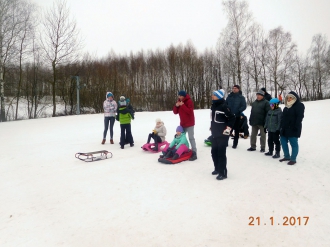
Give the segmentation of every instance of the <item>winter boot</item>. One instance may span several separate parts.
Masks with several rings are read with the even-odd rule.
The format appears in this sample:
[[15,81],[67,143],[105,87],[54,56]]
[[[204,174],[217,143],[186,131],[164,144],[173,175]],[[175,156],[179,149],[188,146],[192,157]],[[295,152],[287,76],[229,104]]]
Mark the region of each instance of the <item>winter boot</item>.
[[280,152],[276,152],[274,156],[271,157],[275,158],[280,158]]
[[106,139],[103,139],[101,143],[101,144],[105,144]]
[[216,178],[218,180],[222,180],[227,178],[225,175],[220,173]]
[[267,156],[272,156],[273,154],[274,153],[270,151],[264,154]]
[[210,174],[214,175],[218,175],[219,173],[219,172],[215,170]]
[[286,161],[290,161],[290,158],[285,158],[285,157],[279,160],[281,162]]
[[197,159],[197,155],[195,151],[193,151],[192,155],[189,159],[189,161],[193,161]]
[[180,156],[176,153],[175,153],[172,159],[173,160],[177,160],[179,157]]
[[164,156],[163,158],[166,159],[173,157],[173,155],[172,150],[169,150]]
[[113,144],[114,144],[114,143],[113,139],[110,139],[110,143]]

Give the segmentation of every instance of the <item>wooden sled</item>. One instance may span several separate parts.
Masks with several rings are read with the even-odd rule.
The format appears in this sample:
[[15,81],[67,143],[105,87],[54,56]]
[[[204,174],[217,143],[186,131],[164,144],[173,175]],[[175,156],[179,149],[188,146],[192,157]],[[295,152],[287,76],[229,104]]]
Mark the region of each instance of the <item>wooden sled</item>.
[[[112,158],[112,153],[106,150],[102,150],[100,151],[96,151],[92,152],[82,153],[80,152],[75,154],[75,156],[76,158],[86,162],[90,162],[102,160],[109,158]],[[98,154],[100,155],[97,155]],[[95,156],[96,155],[98,156]],[[111,156],[108,156],[109,155]]]

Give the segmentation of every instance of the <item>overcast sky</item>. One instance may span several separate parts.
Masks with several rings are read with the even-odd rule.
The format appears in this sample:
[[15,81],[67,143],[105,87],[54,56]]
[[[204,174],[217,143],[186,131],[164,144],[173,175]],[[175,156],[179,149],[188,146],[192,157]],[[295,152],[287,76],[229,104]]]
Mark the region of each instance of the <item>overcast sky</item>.
[[[207,48],[214,48],[221,32],[228,22],[222,6],[222,0],[92,0],[67,0],[71,15],[75,18],[84,40],[85,50],[100,57],[105,56],[112,50],[117,54],[128,54],[132,51],[164,49],[171,45],[186,44],[189,40],[201,53]],[[330,34],[330,0],[247,0],[255,21],[261,24],[267,32],[281,25],[285,31],[291,32],[293,39],[301,53],[305,53],[311,45],[313,35],[320,33],[327,35],[329,42]],[[44,9],[50,8],[54,0],[31,0]]]

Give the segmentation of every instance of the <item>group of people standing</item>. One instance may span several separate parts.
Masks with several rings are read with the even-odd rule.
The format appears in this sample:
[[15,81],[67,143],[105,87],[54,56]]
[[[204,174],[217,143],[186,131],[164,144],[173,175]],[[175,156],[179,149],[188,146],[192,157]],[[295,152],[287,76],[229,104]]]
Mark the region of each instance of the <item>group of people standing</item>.
[[110,143],[114,145],[113,136],[113,127],[116,120],[120,122],[121,134],[120,141],[120,145],[121,149],[124,149],[124,145],[129,143],[132,148],[134,145],[134,141],[131,130],[131,122],[134,118],[134,112],[133,108],[130,104],[129,98],[126,99],[125,96],[120,96],[118,103],[114,100],[114,96],[111,92],[107,92],[106,99],[103,104],[104,114],[104,127],[103,138],[101,144],[105,144],[108,128],[110,131]]
[[[272,99],[265,88],[261,88],[256,94],[256,100],[252,103],[249,123],[253,129],[250,138],[250,147],[246,151],[256,151],[256,147],[258,132],[260,132],[260,152],[264,153],[266,144],[266,134],[268,130],[268,145],[269,151],[264,155],[276,158],[280,158],[281,145],[285,157],[279,160],[281,162],[288,161],[287,165],[294,165],[299,151],[298,139],[301,135],[302,125],[302,121],[304,117],[304,104],[300,102],[299,96],[295,92],[291,91],[284,99],[285,108],[282,113],[280,106],[281,101],[277,98]],[[211,121],[211,139],[212,147],[211,152],[214,165],[214,170],[211,175],[217,175],[216,179],[221,180],[227,178],[227,164],[226,149],[228,145],[229,135],[233,130],[235,133],[232,149],[236,149],[238,144],[240,128],[241,115],[246,108],[246,101],[240,89],[240,85],[234,85],[226,100],[224,98],[225,93],[222,89],[212,92]],[[290,154],[288,143],[290,143],[292,149]],[[275,155],[274,152],[274,145],[275,147]]]
[[[285,157],[279,160],[281,162],[288,161],[287,165],[294,165],[299,151],[298,139],[301,135],[302,125],[302,121],[304,117],[304,104],[300,102],[299,96],[295,92],[291,91],[284,99],[285,106],[283,112],[279,105],[282,102],[277,98],[272,98],[267,92],[265,88],[261,88],[256,94],[256,100],[252,103],[249,124],[252,128],[252,132],[250,136],[250,147],[247,151],[256,151],[258,131],[260,134],[260,151],[274,158],[280,158],[281,145]],[[228,145],[229,137],[233,132],[235,133],[232,148],[236,149],[238,145],[239,135],[242,128],[242,120],[248,121],[243,112],[247,107],[246,102],[239,85],[234,85],[231,92],[225,100],[225,91],[221,89],[212,92],[211,121],[210,129],[212,134],[209,138],[212,144],[211,154],[214,165],[214,170],[211,175],[217,175],[216,179],[221,180],[227,178],[227,163],[226,150]],[[181,154],[189,149],[189,143],[191,144],[192,154],[189,160],[192,161],[197,159],[197,150],[194,135],[195,118],[194,113],[194,105],[190,95],[183,90],[178,92],[178,99],[172,109],[174,114],[178,114],[180,118],[180,126],[177,127],[175,137],[166,151],[163,156],[177,159]],[[124,96],[120,96],[119,107],[117,111],[117,104],[113,99],[112,92],[107,92],[107,98],[104,102],[104,130],[102,144],[105,143],[107,131],[110,122],[110,143],[113,144],[113,127],[115,118],[120,121],[121,129],[120,145],[123,150],[125,144],[129,143],[133,147],[134,143],[130,125],[131,120],[134,119],[134,111],[127,106],[127,100]],[[162,120],[156,118],[156,125],[153,131],[149,134],[147,144],[152,138],[155,142],[154,150],[158,151],[157,143],[165,141],[166,129]],[[266,134],[268,130],[268,152],[265,153],[266,139]],[[244,138],[249,135],[247,126],[244,131]],[[290,156],[289,148],[289,142],[292,149]],[[185,138],[187,133],[188,139]]]

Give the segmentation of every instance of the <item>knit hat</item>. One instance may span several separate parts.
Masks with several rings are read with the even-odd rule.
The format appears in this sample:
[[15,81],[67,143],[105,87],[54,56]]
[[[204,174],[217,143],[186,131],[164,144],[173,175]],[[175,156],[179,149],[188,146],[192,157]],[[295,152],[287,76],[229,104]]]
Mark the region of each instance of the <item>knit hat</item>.
[[264,87],[259,90],[261,90],[265,92],[266,94],[266,89]]
[[161,122],[163,121],[159,118],[158,117],[155,121],[156,123]]
[[225,93],[223,89],[219,89],[221,90],[217,90],[213,91],[213,96],[214,94],[217,98],[222,99],[224,97]]
[[263,90],[259,90],[256,94],[258,95],[258,94],[262,96],[264,96],[265,92]]
[[113,94],[110,92],[107,93],[107,98],[112,97],[113,97]]
[[120,99],[119,104],[121,106],[126,106],[126,104],[127,104],[125,100],[121,101]]
[[242,113],[241,111],[240,116],[244,116],[243,117],[245,116],[243,112]]
[[238,89],[240,89],[240,87],[241,86],[237,85],[232,86]]
[[182,132],[180,133],[184,132],[183,127],[182,126],[178,126],[176,130],[176,132]]
[[120,101],[125,101],[125,97],[124,96],[120,96]]
[[182,90],[178,92],[178,95],[181,96],[185,97],[187,95],[186,91]]
[[276,104],[280,103],[280,102],[278,98],[273,98],[269,101],[271,105],[272,104]]

